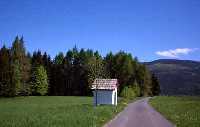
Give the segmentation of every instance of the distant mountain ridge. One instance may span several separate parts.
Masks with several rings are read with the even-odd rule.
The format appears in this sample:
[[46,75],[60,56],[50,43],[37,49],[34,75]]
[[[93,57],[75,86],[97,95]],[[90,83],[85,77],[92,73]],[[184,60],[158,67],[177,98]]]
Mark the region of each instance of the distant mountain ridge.
[[150,62],[146,62],[144,63],[149,69],[152,72],[157,76],[160,83],[161,89],[161,94],[166,95],[200,95],[200,62],[198,61],[186,60],[166,59],[160,59]]

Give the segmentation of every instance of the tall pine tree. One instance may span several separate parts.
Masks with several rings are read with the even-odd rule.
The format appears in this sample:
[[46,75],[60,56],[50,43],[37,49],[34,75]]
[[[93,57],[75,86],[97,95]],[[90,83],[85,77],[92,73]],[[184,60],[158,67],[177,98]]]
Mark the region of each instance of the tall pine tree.
[[30,94],[30,87],[29,83],[30,75],[30,70],[31,68],[30,61],[27,56],[25,46],[24,48],[24,43],[23,36],[20,40],[18,36],[17,36],[14,41],[11,48],[11,60],[12,76],[12,82],[13,86],[15,86],[16,95],[26,95]]
[[4,45],[0,50],[0,96],[15,96],[15,86],[13,86],[13,84],[11,82],[11,77],[12,75],[10,63],[10,50]]

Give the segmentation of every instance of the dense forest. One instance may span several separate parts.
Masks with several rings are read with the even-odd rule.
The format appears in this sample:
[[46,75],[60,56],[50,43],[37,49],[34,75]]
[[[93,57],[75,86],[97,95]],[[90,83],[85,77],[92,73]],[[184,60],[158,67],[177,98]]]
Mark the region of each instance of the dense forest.
[[101,56],[98,51],[94,51],[90,49],[79,49],[75,46],[73,49],[69,50],[65,54],[61,52],[56,55],[53,59],[46,52],[42,53],[41,51],[34,51],[32,54],[27,52],[24,45],[24,41],[23,37],[19,37],[17,36],[13,42],[11,47],[9,48],[3,45],[0,50],[0,96],[12,97],[15,96],[42,95],[65,95],[84,96],[88,96],[92,94],[92,92],[90,88],[92,83],[95,78],[114,78],[118,79],[119,83],[119,94],[122,93],[123,89],[132,88],[138,88],[139,91],[138,96],[151,96],[158,95],[160,91],[159,83],[155,75],[151,74],[148,69],[144,65],[139,62],[137,58],[133,58],[131,54],[120,51],[114,54],[112,52],[108,53],[105,57]]

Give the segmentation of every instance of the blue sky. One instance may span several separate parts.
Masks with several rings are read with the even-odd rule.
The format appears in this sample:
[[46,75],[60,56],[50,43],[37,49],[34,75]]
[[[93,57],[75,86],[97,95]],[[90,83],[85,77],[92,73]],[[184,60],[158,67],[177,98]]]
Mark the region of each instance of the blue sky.
[[162,58],[170,58],[200,60],[200,13],[200,0],[55,0],[57,1],[49,0],[0,0],[0,47],[4,44],[11,47],[11,44],[16,35],[23,35],[26,42],[26,48],[31,52],[38,49],[46,51],[52,56],[61,51],[65,52],[76,44],[80,48],[90,48],[98,51],[104,55],[110,51],[115,52],[122,50],[129,52],[138,57],[142,61],[149,61]]

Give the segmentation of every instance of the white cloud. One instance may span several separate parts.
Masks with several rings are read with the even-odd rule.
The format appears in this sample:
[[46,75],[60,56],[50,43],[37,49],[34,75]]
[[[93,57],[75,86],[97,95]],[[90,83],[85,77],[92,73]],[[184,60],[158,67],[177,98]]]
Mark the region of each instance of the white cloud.
[[156,53],[157,55],[166,57],[177,58],[181,55],[186,55],[199,49],[195,48],[192,49],[188,48],[176,48],[178,49],[163,51],[157,51]]

